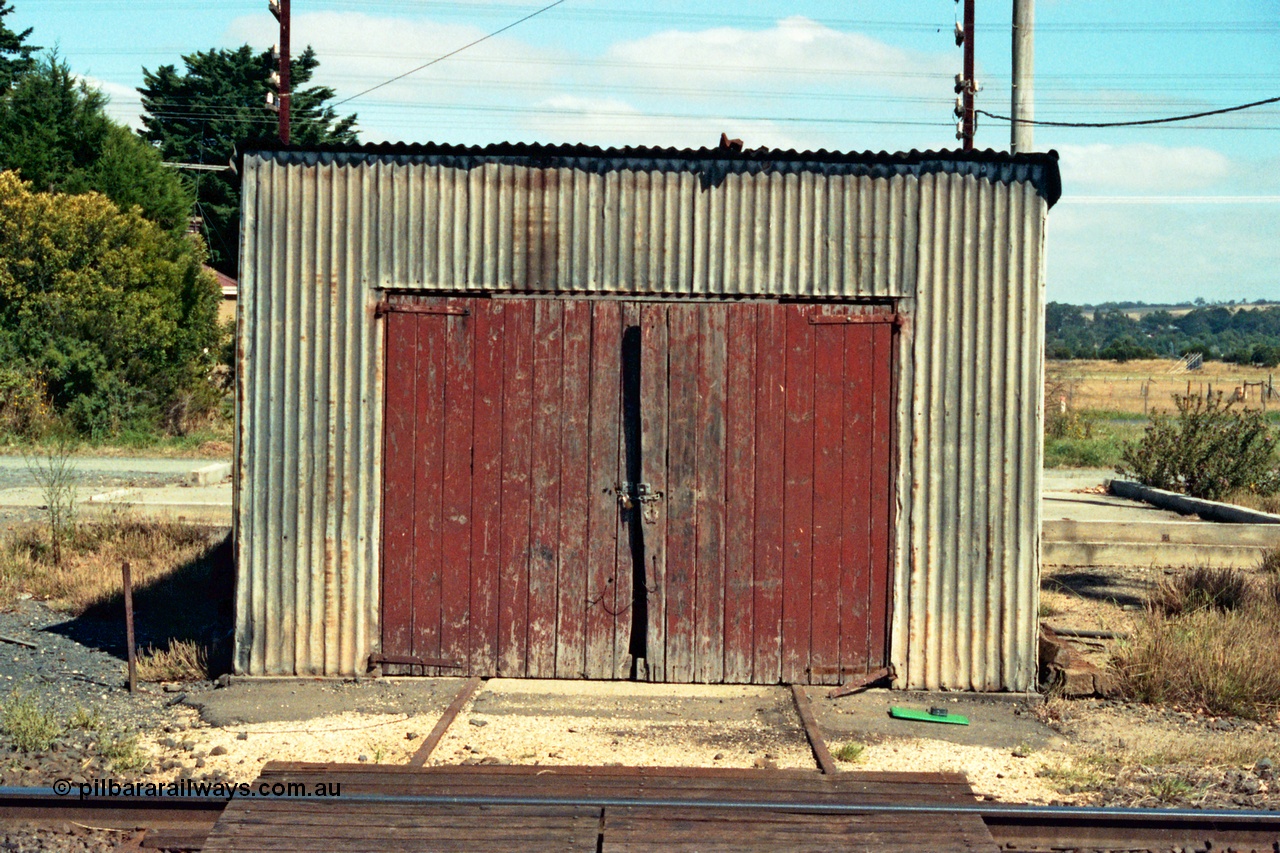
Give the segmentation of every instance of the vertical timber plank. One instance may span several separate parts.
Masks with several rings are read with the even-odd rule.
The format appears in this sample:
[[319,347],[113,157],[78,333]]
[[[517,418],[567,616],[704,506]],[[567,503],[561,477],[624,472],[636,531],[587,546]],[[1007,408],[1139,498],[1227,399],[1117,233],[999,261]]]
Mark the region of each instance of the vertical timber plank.
[[[443,436],[441,586],[441,655],[466,666],[469,659],[471,565],[472,444],[474,435],[474,320],[471,315],[447,315],[434,320],[443,327],[445,394]],[[454,298],[447,303],[453,308],[469,310],[477,300]],[[451,674],[465,674],[465,670],[446,670]]]
[[533,420],[529,581],[528,676],[538,678],[549,678],[555,675],[555,657],[558,554],[560,550],[561,480],[560,457],[563,416],[563,303],[558,300],[535,300],[534,316]]
[[415,444],[415,428],[416,316],[409,314],[387,314],[386,372],[387,380],[385,423],[383,555],[382,652],[389,655],[410,655],[412,650],[413,520],[414,516],[413,459]]
[[500,538],[502,529],[503,361],[503,304],[501,300],[483,299],[474,302],[475,367],[473,456],[470,628],[470,675],[495,676],[498,644],[498,579],[502,556]]
[[588,431],[590,395],[592,304],[585,300],[565,301],[563,308],[564,346],[563,425],[561,452],[561,480],[557,622],[555,637],[556,650],[554,671],[557,678],[583,678],[585,674],[585,629],[587,590],[587,539],[590,500],[594,498],[588,476]]
[[698,305],[672,304],[667,306],[669,339],[667,379],[669,390],[666,509],[667,513],[667,538],[665,583],[666,605],[666,681],[682,683],[692,682],[696,612],[696,517],[698,384],[696,367],[699,362]]
[[[590,345],[589,493],[587,507],[587,606],[585,630],[586,659],[586,678],[611,679],[615,677],[615,621],[629,617],[630,609],[618,615],[615,593],[619,573],[631,571],[628,553],[618,554],[618,542],[620,535],[617,502],[613,489],[619,478],[620,343],[621,337],[620,305],[615,302],[602,301],[591,303],[593,314]],[[619,654],[625,655],[627,638],[624,634]]]
[[847,325],[818,325],[809,327],[814,335],[814,377],[813,582],[811,601],[812,649],[811,684],[834,684],[840,682],[840,582],[842,575],[842,479],[843,439],[844,338]]
[[844,500],[843,505],[845,538],[842,551],[841,624],[841,664],[850,672],[866,671],[875,665],[869,658],[868,642],[870,590],[872,570],[871,548],[872,498],[871,484],[873,413],[873,349],[871,345],[875,325],[845,327],[844,373],[845,378],[843,424],[844,457],[842,471]]
[[696,427],[696,489],[694,502],[696,523],[696,560],[693,681],[704,683],[720,683],[724,678],[724,585],[725,464],[726,460],[725,431],[726,316],[724,304],[702,304],[697,307],[698,357],[696,363],[697,393],[696,410],[689,419]]
[[783,514],[784,541],[783,562],[782,649],[782,679],[788,683],[808,683],[809,677],[811,628],[810,613],[812,586],[813,456],[814,441],[813,396],[814,369],[813,328],[807,321],[807,309],[803,306],[786,306],[787,346],[785,392],[786,436],[784,456]]
[[726,449],[725,603],[724,612],[725,638],[725,662],[724,681],[732,683],[751,683],[754,643],[754,576],[756,417],[756,306],[751,304],[731,304],[727,309],[726,349],[727,381],[725,392],[726,429],[725,441]]
[[507,677],[521,677],[527,674],[529,541],[530,529],[530,479],[532,420],[532,380],[533,304],[531,300],[513,299],[503,303],[503,339],[504,361],[503,404],[501,560],[498,595],[499,620],[498,674]]
[[[445,363],[446,327],[442,315],[424,315],[417,316],[416,431],[414,477],[415,510],[414,515],[413,584],[413,656],[426,658],[439,657],[441,653],[441,577],[443,454],[443,440],[446,367]],[[424,674],[438,674],[438,668],[428,667]]]
[[757,307],[756,371],[757,387],[754,571],[754,661],[753,684],[777,684],[782,680],[781,659],[781,636],[783,557],[783,458],[786,446],[785,401],[786,377],[786,305],[766,304]]
[[872,449],[871,494],[874,500],[871,509],[871,586],[869,596],[869,626],[871,666],[883,666],[887,661],[888,639],[888,614],[891,603],[889,579],[891,547],[892,468],[893,462],[892,434],[894,429],[892,376],[894,328],[887,324],[878,324],[872,327],[874,331],[874,354],[871,360],[874,372],[874,426],[871,431]]
[[[667,533],[671,502],[671,483],[667,475],[669,400],[668,372],[669,356],[668,306],[660,304],[645,304],[640,307],[641,329],[641,432],[643,481],[664,494],[664,501],[659,505],[655,523],[643,525],[646,561],[647,612],[646,655],[650,681],[673,681],[667,654]],[[619,609],[625,604],[620,598]]]

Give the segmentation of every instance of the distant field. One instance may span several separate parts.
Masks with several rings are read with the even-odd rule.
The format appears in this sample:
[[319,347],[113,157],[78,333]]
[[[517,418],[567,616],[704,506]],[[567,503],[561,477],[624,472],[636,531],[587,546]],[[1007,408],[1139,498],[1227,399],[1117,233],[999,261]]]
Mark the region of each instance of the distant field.
[[1207,361],[1199,371],[1170,373],[1177,363],[1170,360],[1157,359],[1125,362],[1085,360],[1048,361],[1046,367],[1046,406],[1062,405],[1079,410],[1092,410],[1142,415],[1151,409],[1173,409],[1173,394],[1220,392],[1229,398],[1240,397],[1239,405],[1249,408],[1265,408],[1269,411],[1280,411],[1280,397],[1263,402],[1257,385],[1246,388],[1244,384],[1273,381],[1280,396],[1280,370]]

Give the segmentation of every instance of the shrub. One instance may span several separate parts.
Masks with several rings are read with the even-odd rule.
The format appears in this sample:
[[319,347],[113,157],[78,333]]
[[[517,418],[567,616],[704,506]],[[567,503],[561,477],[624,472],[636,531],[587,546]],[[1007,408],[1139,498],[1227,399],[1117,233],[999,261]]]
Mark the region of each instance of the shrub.
[[1153,413],[1151,422],[1140,440],[1126,445],[1117,472],[1152,487],[1183,492],[1195,497],[1216,500],[1239,488],[1263,495],[1275,493],[1280,487],[1280,475],[1275,466],[1276,437],[1271,432],[1261,412],[1233,409],[1221,396],[1175,395],[1176,417],[1164,412]]
[[[48,399],[59,415],[79,433],[97,437],[114,435],[132,424],[156,424],[178,398],[208,404],[195,390],[207,384],[223,334],[215,318],[220,295],[211,277],[202,271],[200,246],[147,220],[136,207],[125,212],[100,194],[67,195],[34,191],[11,172],[0,172],[0,361],[23,375],[39,377],[41,385],[17,397],[15,412],[33,408],[32,395]],[[7,402],[0,381],[0,405]]]

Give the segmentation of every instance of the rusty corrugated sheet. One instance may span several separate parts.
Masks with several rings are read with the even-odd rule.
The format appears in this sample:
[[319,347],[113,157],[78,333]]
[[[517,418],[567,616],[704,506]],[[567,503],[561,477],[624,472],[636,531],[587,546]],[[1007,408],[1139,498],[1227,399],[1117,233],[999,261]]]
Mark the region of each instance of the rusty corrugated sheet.
[[1043,250],[1046,201],[1028,184],[1007,184],[970,177],[924,176],[919,185],[920,210],[916,292],[909,331],[909,360],[900,376],[899,539],[892,655],[901,687],[1023,691],[1033,686],[1036,674],[1036,620],[1039,576],[1043,325]]
[[327,166],[301,172],[250,160],[246,165],[243,202],[244,226],[238,324],[236,549],[238,566],[235,664],[237,671],[259,674],[352,674],[362,671],[377,629],[381,410],[380,327],[374,319],[375,292],[366,285],[362,265],[373,253],[370,207],[376,198],[362,168]]
[[1049,158],[916,154],[898,159],[885,155],[790,155],[779,160],[695,156],[541,151],[536,155],[440,148],[399,153],[263,153],[244,158],[245,241],[241,276],[237,523],[238,595],[236,667],[252,673],[357,673],[377,642],[383,350],[374,310],[379,288],[675,296],[783,296],[840,301],[893,298],[907,322],[896,364],[899,406],[897,541],[892,655],[901,686],[1025,690],[1034,678],[1039,516],[1043,220],[1056,194],[1056,167]]

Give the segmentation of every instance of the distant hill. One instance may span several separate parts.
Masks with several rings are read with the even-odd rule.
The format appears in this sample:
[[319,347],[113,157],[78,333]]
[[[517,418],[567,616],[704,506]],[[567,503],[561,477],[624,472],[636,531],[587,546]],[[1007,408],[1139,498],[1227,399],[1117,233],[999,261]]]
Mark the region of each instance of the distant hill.
[[1123,361],[1140,358],[1178,358],[1188,353],[1199,352],[1208,360],[1218,360],[1271,367],[1280,366],[1280,303],[1258,301],[1250,304],[1241,303],[1206,305],[1150,305],[1143,303],[1110,303],[1094,306],[1075,306],[1063,303],[1049,303],[1046,307],[1046,355],[1053,359],[1099,358]]

